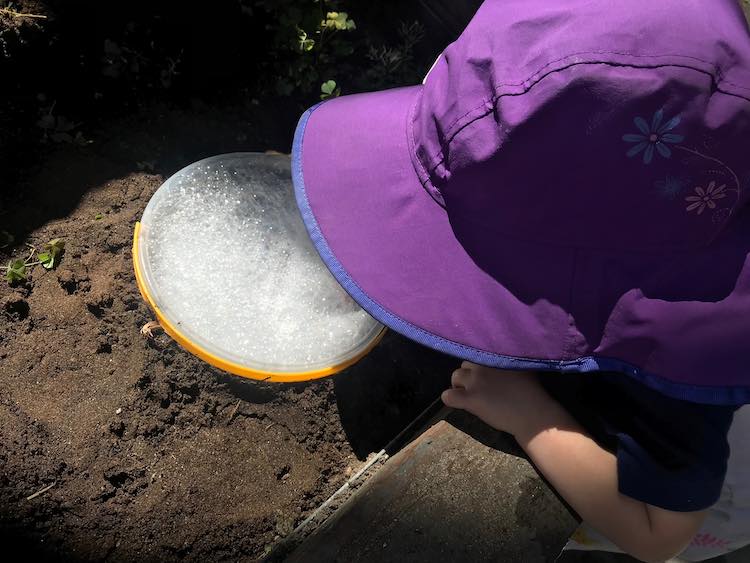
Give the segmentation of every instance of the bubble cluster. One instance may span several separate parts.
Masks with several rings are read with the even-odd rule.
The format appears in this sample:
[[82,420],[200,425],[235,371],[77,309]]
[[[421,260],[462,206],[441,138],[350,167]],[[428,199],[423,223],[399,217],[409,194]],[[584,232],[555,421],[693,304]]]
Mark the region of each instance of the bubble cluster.
[[143,215],[140,245],[141,259],[148,287],[158,307],[177,328],[191,340],[220,357],[254,369],[276,372],[307,371],[335,365],[359,353],[380,331],[382,327],[349,297],[323,264],[308,237],[294,199],[289,160],[285,157],[246,153],[218,156],[193,164],[172,177],[156,192]]

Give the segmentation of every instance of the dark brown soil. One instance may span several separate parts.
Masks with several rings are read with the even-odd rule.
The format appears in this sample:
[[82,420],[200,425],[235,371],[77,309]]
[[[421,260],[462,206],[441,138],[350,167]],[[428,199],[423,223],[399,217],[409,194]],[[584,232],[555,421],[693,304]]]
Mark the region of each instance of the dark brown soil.
[[88,147],[57,146],[37,169],[22,174],[23,182],[1,196],[0,227],[16,235],[15,247],[0,250],[2,262],[28,253],[25,242],[40,247],[51,238],[63,237],[66,250],[58,269],[46,271],[37,265],[28,282],[12,287],[0,282],[0,534],[6,554],[23,547],[28,560],[101,561],[250,560],[258,558],[324,500],[374,451],[378,450],[437,396],[455,362],[390,334],[372,354],[343,374],[311,384],[283,385],[252,382],[221,373],[189,355],[159,332],[153,340],[140,335],[141,326],[153,318],[135,288],[130,247],[133,228],[149,199],[165,177],[190,162],[209,155],[239,150],[287,149],[295,117],[276,110],[241,107],[219,110],[200,105],[186,108],[151,107],[137,116],[105,126]]

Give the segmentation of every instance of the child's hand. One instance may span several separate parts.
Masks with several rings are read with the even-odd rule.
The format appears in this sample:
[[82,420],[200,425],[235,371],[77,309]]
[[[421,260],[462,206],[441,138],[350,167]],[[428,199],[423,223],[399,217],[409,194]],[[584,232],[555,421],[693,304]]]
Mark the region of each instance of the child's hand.
[[534,415],[547,407],[553,401],[541,385],[533,372],[500,370],[484,367],[468,362],[463,362],[461,367],[452,373],[452,388],[443,392],[442,399],[447,406],[465,410],[477,416],[485,422],[496,429],[508,432],[514,435],[528,431],[534,420]]

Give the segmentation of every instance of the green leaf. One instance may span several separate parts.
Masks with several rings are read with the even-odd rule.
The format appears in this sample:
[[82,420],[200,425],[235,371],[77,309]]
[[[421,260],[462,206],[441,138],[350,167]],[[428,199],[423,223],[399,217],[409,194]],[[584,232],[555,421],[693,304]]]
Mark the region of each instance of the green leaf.
[[26,272],[26,265],[22,259],[17,259],[9,262],[8,267],[7,265],[6,280],[10,283],[21,281],[27,279]]
[[103,219],[104,215],[101,213],[97,213],[94,218],[94,220],[99,220]]
[[321,27],[329,29],[342,30],[351,30],[356,29],[356,25],[354,21],[349,19],[347,12],[327,12],[325,20],[321,22]]
[[298,44],[300,51],[305,52],[309,52],[314,48],[315,44],[315,40],[308,38],[307,34],[304,30],[300,29],[298,31]]
[[51,240],[45,244],[45,248],[49,250],[53,254],[60,254],[64,250],[65,244],[64,240],[60,238],[56,238]]
[[54,264],[54,256],[48,252],[38,253],[38,260],[45,269],[52,269]]
[[321,85],[321,91],[322,93],[320,97],[323,100],[333,97],[336,97],[340,95],[340,89],[337,84],[334,80],[328,80]]
[[[63,253],[65,244],[64,240],[60,238],[56,238],[45,244],[46,252],[38,254],[39,260],[45,269],[53,269],[59,262],[60,257]],[[46,260],[42,257],[46,257]]]

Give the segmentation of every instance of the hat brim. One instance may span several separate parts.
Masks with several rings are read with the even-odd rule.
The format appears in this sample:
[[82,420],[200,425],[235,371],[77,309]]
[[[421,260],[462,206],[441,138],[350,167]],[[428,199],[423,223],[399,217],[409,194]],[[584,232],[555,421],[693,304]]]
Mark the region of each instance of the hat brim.
[[[464,360],[502,369],[576,371],[621,371],[673,397],[704,402],[742,402],[750,396],[749,389],[702,386],[666,379],[643,370],[647,358],[576,353],[576,344],[568,340],[575,321],[566,307],[576,257],[573,250],[498,238],[494,266],[478,265],[467,250],[468,239],[440,205],[422,185],[411,158],[408,123],[422,86],[340,97],[312,107],[301,117],[295,136],[292,158],[293,178],[298,206],[316,249],[338,282],[369,314],[388,327],[421,344]],[[535,286],[544,286],[544,291],[535,291]],[[589,319],[597,325],[602,319]]]
[[[295,137],[292,159],[296,198],[306,226],[318,252],[337,280],[365,310],[385,325],[424,345],[465,359],[497,367],[539,369],[549,368],[549,360],[561,367],[556,335],[566,331],[567,315],[561,308],[556,316],[550,303],[525,304],[475,263],[457,239],[445,209],[423,188],[412,163],[407,131],[408,116],[422,87],[418,86],[338,98],[315,106],[302,116]],[[554,268],[557,251],[535,258]],[[497,353],[503,348],[514,351],[512,355]],[[524,251],[519,247],[516,252],[520,257]]]

